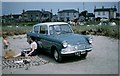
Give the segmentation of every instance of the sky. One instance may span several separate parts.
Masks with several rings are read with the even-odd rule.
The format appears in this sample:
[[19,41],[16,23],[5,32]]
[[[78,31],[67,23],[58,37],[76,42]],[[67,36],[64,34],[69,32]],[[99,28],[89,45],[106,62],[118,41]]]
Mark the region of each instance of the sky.
[[[44,9],[50,11],[52,8],[52,13],[55,14],[57,14],[58,10],[59,8],[59,10],[68,9],[76,9],[77,11],[78,7],[80,12],[84,10],[86,10],[90,13],[93,13],[94,12],[94,8],[96,5],[96,8],[101,8],[102,6],[110,8],[111,7],[112,7],[116,6],[118,10],[118,2],[2,2],[2,15],[13,14],[21,14],[24,8],[24,10],[39,10]],[[120,7],[119,8],[120,10]]]

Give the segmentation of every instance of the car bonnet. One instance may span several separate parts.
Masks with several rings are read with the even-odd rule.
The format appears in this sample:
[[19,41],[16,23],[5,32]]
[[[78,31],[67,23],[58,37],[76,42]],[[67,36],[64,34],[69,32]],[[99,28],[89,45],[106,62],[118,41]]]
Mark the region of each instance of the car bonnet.
[[67,41],[68,43],[68,44],[72,45],[81,44],[88,44],[88,42],[84,36],[77,34],[70,33],[68,34],[63,34],[51,36],[53,39],[63,42],[63,41]]

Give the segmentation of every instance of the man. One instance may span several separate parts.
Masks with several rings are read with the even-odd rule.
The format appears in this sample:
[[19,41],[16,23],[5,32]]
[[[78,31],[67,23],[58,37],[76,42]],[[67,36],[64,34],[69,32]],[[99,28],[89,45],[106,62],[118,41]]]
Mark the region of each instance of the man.
[[15,57],[22,56],[28,57],[29,56],[33,56],[37,55],[37,47],[38,47],[36,42],[35,41],[35,37],[31,37],[30,40],[30,48],[22,51],[22,52],[17,55],[13,56]]

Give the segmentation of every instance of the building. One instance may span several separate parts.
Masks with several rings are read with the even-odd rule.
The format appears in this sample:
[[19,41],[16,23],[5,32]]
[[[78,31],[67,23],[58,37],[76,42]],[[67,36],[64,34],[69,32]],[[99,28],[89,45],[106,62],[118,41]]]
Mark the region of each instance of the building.
[[86,11],[82,11],[79,15],[79,21],[93,21],[95,19],[95,15],[92,13],[88,13],[88,11],[84,10]]
[[52,13],[48,11],[42,10],[43,11],[37,10],[26,10],[28,11],[23,10],[22,14],[17,14],[3,15],[2,18],[2,22],[4,23],[17,22],[25,22],[23,21],[27,22],[25,21],[30,22],[28,21],[34,22],[35,21],[40,22],[51,21],[52,17]]
[[85,17],[82,15],[79,16],[79,21],[85,21]]
[[43,10],[41,11],[42,13],[42,19],[41,17],[42,22],[47,22],[51,21],[52,17],[52,10],[51,12]]
[[56,14],[52,16],[52,21],[55,22],[53,21],[58,21],[58,16]]
[[78,18],[79,16],[79,8],[78,10],[72,9],[65,9],[67,10],[63,10],[59,11],[59,9],[57,13],[58,13],[58,20],[61,21],[69,21],[74,19],[74,17]]
[[46,21],[50,21],[52,17],[52,13],[48,11],[46,11],[42,9],[41,11],[39,10],[32,10],[24,11],[24,9],[22,15],[23,21],[36,21],[41,22]]
[[2,18],[2,23],[9,23],[10,22],[12,17],[10,16],[12,15],[3,15]]
[[40,21],[42,17],[42,12],[38,10],[27,10],[26,12],[24,9],[22,15],[23,21]]
[[79,15],[79,21],[93,21],[95,19],[95,15],[92,13],[88,13],[88,11],[86,10],[84,11],[82,11]]
[[105,18],[109,19],[116,18],[116,14],[117,10],[115,5],[114,8],[104,8],[104,6],[101,7],[103,8],[96,8],[96,6],[94,10],[95,18]]
[[86,15],[88,20],[90,21],[94,21],[95,19],[95,15],[92,13],[87,13],[87,15]]
[[22,21],[22,15],[20,14],[14,14],[12,15],[13,21],[14,22],[18,22]]
[[120,19],[120,13],[116,13],[116,19]]
[[22,15],[20,14],[11,14],[9,15],[3,15],[2,18],[2,22],[5,23],[18,22],[22,21]]
[[86,10],[84,11],[82,11],[79,15],[79,21],[85,21],[89,18],[87,18],[88,11]]

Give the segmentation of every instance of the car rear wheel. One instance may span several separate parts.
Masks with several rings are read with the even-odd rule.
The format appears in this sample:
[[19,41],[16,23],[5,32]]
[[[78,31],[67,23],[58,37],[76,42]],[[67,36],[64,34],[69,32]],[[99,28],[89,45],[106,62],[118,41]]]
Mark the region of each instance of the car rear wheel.
[[55,61],[60,62],[62,61],[62,58],[58,51],[55,49],[53,54],[53,58],[54,56]]

